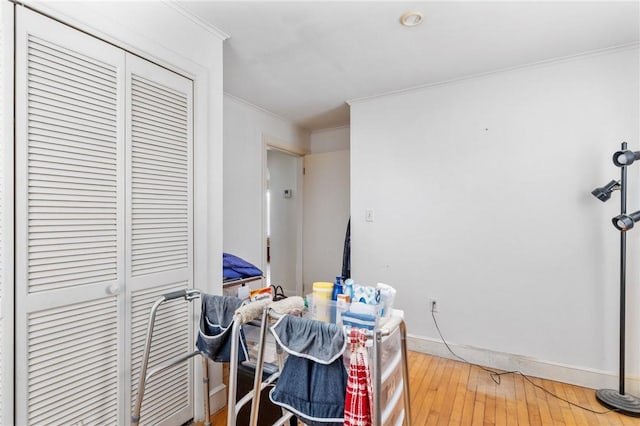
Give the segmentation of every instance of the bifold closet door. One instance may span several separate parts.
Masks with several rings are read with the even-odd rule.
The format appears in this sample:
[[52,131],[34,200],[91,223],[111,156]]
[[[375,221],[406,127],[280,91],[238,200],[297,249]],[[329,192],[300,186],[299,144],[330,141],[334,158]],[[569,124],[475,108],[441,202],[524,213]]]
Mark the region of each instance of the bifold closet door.
[[[127,309],[131,319],[131,336],[129,352],[131,357],[132,373],[130,400],[133,406],[135,400],[149,309],[162,293],[193,287],[192,230],[192,81],[132,55],[127,55],[126,161],[127,167],[127,259],[126,263]],[[193,416],[193,363],[184,363],[161,374],[150,382],[145,392],[141,413],[141,424],[182,424]],[[158,312],[149,362],[150,369],[163,360],[195,350],[193,337],[192,304],[181,299],[163,304]]]
[[16,204],[16,277],[15,296],[16,380],[15,399],[17,424],[121,424],[124,419],[121,372],[124,368],[123,328],[124,304],[122,289],[124,282],[124,125],[125,53],[119,49],[23,8],[16,8],[16,162],[15,166]]
[[[128,424],[136,389],[144,333],[151,304],[164,292],[192,286],[191,133],[191,81],[88,35],[20,7],[16,16],[16,73],[15,242],[16,246],[15,343],[15,399],[17,424]],[[160,374],[150,383],[144,400],[141,424],[182,424],[193,417],[193,370],[189,363]],[[158,313],[150,368],[159,362],[158,355],[168,356],[193,350],[191,307],[183,301],[171,302]]]

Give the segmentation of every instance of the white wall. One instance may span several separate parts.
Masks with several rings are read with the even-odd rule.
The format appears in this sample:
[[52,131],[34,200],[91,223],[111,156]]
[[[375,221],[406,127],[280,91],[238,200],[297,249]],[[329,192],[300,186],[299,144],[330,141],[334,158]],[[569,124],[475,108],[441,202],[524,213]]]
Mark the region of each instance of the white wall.
[[310,143],[310,149],[312,154],[349,150],[350,146],[350,129],[347,125],[342,127],[325,129],[313,131],[311,134]]
[[341,274],[343,249],[346,227],[350,213],[350,133],[349,126],[336,128],[319,130],[311,132],[311,154],[305,156],[303,231],[304,238],[303,255],[303,278],[304,294],[310,293],[314,281],[333,281],[337,275]]
[[[471,347],[492,351],[483,361],[495,365],[497,354],[523,355],[519,357],[503,357],[503,368],[519,368],[511,361],[528,359],[585,373],[580,377],[562,379],[585,383],[587,373],[597,373],[592,385],[617,384],[618,286],[618,234],[609,220],[619,212],[619,193],[604,205],[590,194],[590,190],[620,176],[611,162],[612,153],[626,140],[632,150],[639,150],[639,51],[637,47],[509,71],[351,103],[351,152],[352,270],[357,283],[386,282],[398,288],[397,307],[404,309],[409,333],[418,341],[435,342],[438,338],[426,305],[429,297],[437,297],[440,308],[437,318],[445,337],[460,348]],[[629,233],[627,376],[637,378],[640,373],[640,270],[637,266],[639,230],[633,229]],[[629,212],[640,208],[640,165],[630,167]],[[364,222],[366,208],[375,209],[375,222]]]
[[223,168],[224,188],[223,209],[224,223],[223,244],[224,250],[239,256],[265,270],[265,255],[263,223],[264,178],[263,169],[266,165],[266,157],[263,139],[275,144],[280,148],[296,153],[303,154],[309,151],[309,132],[301,129],[281,118],[232,96],[224,95],[224,164]]
[[333,282],[336,276],[342,273],[342,259],[346,228],[349,217],[350,199],[350,151],[344,150],[308,155],[305,158],[304,195],[304,236],[303,257],[304,261],[303,278],[305,294],[310,293],[312,289],[312,283],[318,281],[326,281]]

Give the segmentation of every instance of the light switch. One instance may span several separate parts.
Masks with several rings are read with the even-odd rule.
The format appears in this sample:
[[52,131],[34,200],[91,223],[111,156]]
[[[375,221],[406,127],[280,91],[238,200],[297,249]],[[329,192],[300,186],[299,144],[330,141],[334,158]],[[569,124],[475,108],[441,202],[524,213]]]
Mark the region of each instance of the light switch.
[[365,212],[365,220],[368,222],[373,222],[374,220],[374,210],[372,209],[366,209]]

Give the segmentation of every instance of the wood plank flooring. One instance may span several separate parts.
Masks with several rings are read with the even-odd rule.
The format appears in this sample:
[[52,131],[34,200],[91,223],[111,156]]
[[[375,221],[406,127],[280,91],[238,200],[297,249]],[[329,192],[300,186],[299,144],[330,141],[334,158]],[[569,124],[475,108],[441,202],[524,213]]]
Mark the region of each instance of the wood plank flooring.
[[[596,401],[594,390],[552,381],[512,374],[500,376],[500,384],[496,384],[487,372],[477,367],[460,362],[415,352],[409,352],[409,364],[412,422],[414,426],[432,425],[461,426],[490,425],[519,426],[585,426],[596,425],[619,426],[640,426],[640,419],[629,417],[607,410]],[[226,414],[224,410],[211,416],[212,426],[226,426]],[[571,405],[547,393],[535,385],[540,386],[563,398],[601,414],[597,414]]]

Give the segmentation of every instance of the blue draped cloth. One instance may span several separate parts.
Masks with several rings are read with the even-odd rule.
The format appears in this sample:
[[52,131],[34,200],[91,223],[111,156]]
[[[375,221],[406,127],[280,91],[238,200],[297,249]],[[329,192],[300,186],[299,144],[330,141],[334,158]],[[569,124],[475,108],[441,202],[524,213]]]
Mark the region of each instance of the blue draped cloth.
[[223,277],[225,280],[232,279],[239,279],[258,276],[262,276],[262,271],[254,265],[235,255],[228,253],[223,253]]

